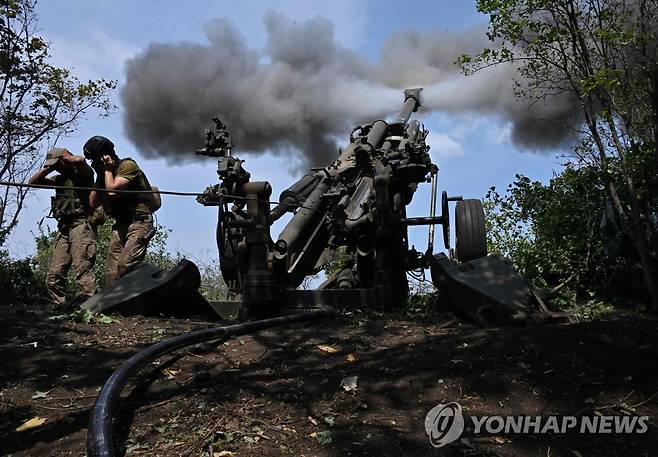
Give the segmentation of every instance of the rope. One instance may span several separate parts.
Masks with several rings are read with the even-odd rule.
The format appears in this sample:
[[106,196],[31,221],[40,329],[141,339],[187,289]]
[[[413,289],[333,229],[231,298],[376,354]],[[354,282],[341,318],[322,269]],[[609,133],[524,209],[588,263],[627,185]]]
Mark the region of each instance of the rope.
[[[0,185],[5,186],[10,186],[22,188],[47,189],[54,190],[60,189],[67,190],[75,190],[105,192],[132,194],[157,193],[162,195],[166,195],[190,197],[204,196],[204,192],[189,192],[158,190],[134,190],[120,189],[110,190],[103,188],[76,186],[63,186],[51,184],[39,184],[21,183],[5,181],[0,181]],[[251,200],[247,197],[238,195],[222,194],[220,197],[246,201]],[[320,212],[327,215],[332,213],[329,211],[325,211],[301,205],[294,208],[299,209],[307,209],[305,210]],[[294,206],[287,203],[276,201],[256,199],[256,201],[267,203],[270,205],[277,205],[282,204],[288,206]],[[345,220],[351,221],[355,221],[359,219],[346,218]]]
[[[24,188],[46,189],[55,190],[59,189],[68,190],[73,190],[90,191],[132,194],[157,193],[163,195],[168,195],[190,197],[196,197],[206,195],[202,192],[189,192],[158,190],[137,190],[119,189],[111,190],[102,188],[79,186],[65,186],[50,184],[39,184],[21,183],[5,181],[0,181],[0,185]],[[226,194],[222,194],[220,197],[246,201],[253,199],[243,196]],[[277,205],[282,204],[290,206],[289,204],[276,201],[257,199],[256,201],[269,203],[271,205]],[[329,212],[299,205],[298,209],[306,209],[312,211],[319,211],[329,215]]]
[[[54,189],[92,191],[106,192],[131,194],[134,193],[157,193],[165,195],[186,196],[194,196],[194,197],[203,195],[203,193],[196,192],[187,192],[155,190],[134,190],[122,189],[110,190],[103,188],[76,186],[65,186],[45,184],[35,184],[0,181],[0,185],[25,188],[46,189]],[[241,198],[236,196],[227,196],[225,197],[237,198]]]

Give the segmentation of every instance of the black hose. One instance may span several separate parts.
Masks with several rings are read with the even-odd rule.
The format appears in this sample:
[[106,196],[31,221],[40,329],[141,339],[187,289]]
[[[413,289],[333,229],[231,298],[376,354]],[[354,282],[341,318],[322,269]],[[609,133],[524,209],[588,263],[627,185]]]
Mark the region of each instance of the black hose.
[[161,356],[188,346],[219,339],[248,334],[283,325],[302,322],[333,316],[335,311],[329,307],[323,307],[306,312],[222,327],[201,330],[192,332],[157,343],[139,352],[131,357],[118,368],[105,383],[97,398],[90,420],[87,441],[87,452],[89,457],[111,457],[115,455],[112,441],[113,415],[121,393],[130,378],[145,366]]

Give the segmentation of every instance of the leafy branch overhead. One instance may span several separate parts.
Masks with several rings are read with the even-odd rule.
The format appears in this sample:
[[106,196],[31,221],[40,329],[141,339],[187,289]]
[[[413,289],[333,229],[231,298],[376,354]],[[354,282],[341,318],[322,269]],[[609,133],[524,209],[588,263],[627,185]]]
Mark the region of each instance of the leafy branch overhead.
[[[115,81],[102,79],[82,82],[67,69],[52,65],[48,43],[38,35],[39,31],[35,11],[35,0],[1,0],[0,5],[0,124],[0,180],[23,181],[39,166],[44,149],[55,143],[61,137],[70,134],[87,113],[93,111],[105,116],[110,114],[115,108],[109,97],[116,85]],[[27,195],[28,189],[4,188],[0,197],[0,246],[4,243],[8,234],[15,226]]]
[[[612,217],[629,242],[632,254],[640,269],[653,306],[658,309],[658,277],[656,263],[658,244],[658,96],[658,0],[478,0],[478,11],[489,15],[488,36],[493,45],[475,56],[463,56],[458,60],[468,74],[492,65],[512,65],[517,69],[516,94],[536,104],[557,105],[566,101],[578,107],[570,116],[565,116],[556,127],[573,131],[573,147],[569,162],[574,168],[586,167],[596,173],[592,189],[601,188]],[[541,120],[528,118],[528,125]]]

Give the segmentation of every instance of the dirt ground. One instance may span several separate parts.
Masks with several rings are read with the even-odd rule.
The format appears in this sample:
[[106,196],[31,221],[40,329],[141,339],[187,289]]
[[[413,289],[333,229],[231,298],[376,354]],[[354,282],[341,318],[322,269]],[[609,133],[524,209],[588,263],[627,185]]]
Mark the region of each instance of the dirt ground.
[[[629,316],[603,321],[527,328],[481,329],[448,316],[420,317],[352,312],[321,323],[272,330],[220,344],[197,347],[178,355],[162,359],[143,371],[126,392],[114,433],[118,455],[175,456],[424,456],[655,456],[658,452],[658,429],[654,421],[658,413],[658,318]],[[35,310],[0,309],[2,369],[0,373],[0,455],[25,456],[84,455],[88,416],[100,387],[116,367],[130,355],[156,341],[212,325],[206,322],[164,318],[117,317],[118,322],[86,324],[48,319],[53,313]],[[467,429],[460,440],[441,449],[432,448],[424,429],[425,414],[436,404],[459,401],[466,415],[649,415],[649,428],[644,434],[542,434],[481,436]],[[355,375],[356,388],[347,392],[340,382]],[[32,424],[46,422],[22,431],[15,430],[33,418]]]

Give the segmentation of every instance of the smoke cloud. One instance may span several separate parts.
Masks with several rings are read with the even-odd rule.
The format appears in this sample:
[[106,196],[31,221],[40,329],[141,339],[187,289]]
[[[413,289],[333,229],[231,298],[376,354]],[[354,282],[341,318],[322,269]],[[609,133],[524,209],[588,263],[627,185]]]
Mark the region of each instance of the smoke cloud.
[[378,61],[370,62],[335,42],[333,23],[319,16],[299,24],[271,11],[264,18],[268,39],[263,50],[248,49],[244,38],[228,20],[216,19],[205,26],[208,45],[192,43],[154,43],[127,64],[127,81],[121,92],[126,133],[145,156],[165,156],[177,162],[194,157],[193,151],[202,145],[204,129],[210,125],[210,118],[218,113],[227,122],[239,151],[256,154],[269,150],[298,157],[306,165],[319,165],[336,156],[338,147],[334,138],[344,138],[353,124],[388,117],[401,107],[401,89],[423,86],[423,110],[458,113],[472,112],[498,116],[512,123],[512,140],[520,147],[531,150],[550,150],[570,141],[572,117],[577,112],[575,102],[567,95],[552,98],[547,102],[530,104],[515,97],[513,92],[515,73],[513,66],[499,66],[465,77],[453,63],[460,54],[477,53],[486,45],[483,28],[459,32],[425,32],[407,31],[391,35],[384,44]]

